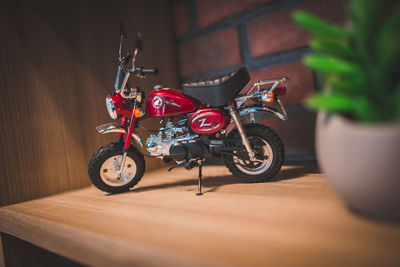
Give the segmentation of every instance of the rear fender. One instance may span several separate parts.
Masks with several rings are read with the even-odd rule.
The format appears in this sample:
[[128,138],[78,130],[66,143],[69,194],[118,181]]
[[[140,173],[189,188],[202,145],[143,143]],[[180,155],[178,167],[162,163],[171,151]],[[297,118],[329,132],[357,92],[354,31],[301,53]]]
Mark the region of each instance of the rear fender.
[[242,117],[248,114],[253,114],[257,112],[265,112],[270,113],[274,115],[280,119],[284,121],[286,121],[288,118],[287,114],[284,108],[282,108],[282,112],[272,109],[268,107],[261,107],[254,106],[250,107],[245,107],[241,109],[239,109],[239,113],[241,117]]
[[[243,124],[247,123],[246,122],[246,115],[250,115],[250,118],[249,123],[256,123],[254,114],[258,112],[266,112],[274,115],[285,122],[288,118],[288,116],[284,107],[278,98],[278,101],[277,101],[279,105],[281,110],[273,109],[268,107],[262,106],[245,106],[241,108],[237,109]],[[233,118],[231,118],[231,119],[223,134],[226,136],[233,130],[237,127],[236,126],[233,120]]]

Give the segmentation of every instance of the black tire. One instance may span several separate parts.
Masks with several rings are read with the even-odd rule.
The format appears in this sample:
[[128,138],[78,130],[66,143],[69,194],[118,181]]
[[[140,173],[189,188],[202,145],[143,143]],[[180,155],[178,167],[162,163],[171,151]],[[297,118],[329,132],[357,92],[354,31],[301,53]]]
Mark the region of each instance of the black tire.
[[116,156],[122,155],[123,151],[123,145],[120,143],[111,143],[104,146],[95,152],[90,161],[88,167],[88,171],[89,177],[94,186],[101,190],[105,192],[112,193],[120,193],[128,190],[136,185],[141,179],[144,173],[145,169],[145,163],[143,155],[135,148],[131,146],[128,150],[127,155],[129,158],[133,160],[136,165],[136,172],[134,176],[130,182],[126,184],[119,186],[112,186],[105,183],[102,179],[100,175],[100,169],[104,162],[111,157]]
[[[245,124],[244,127],[245,132],[250,141],[256,138],[260,138],[261,139],[268,143],[272,151],[273,157],[272,162],[266,170],[261,173],[253,175],[248,174],[243,172],[231,161],[225,161],[226,166],[234,176],[245,179],[246,182],[259,182],[266,181],[275,176],[279,171],[284,161],[285,156],[285,152],[283,144],[278,134],[270,128],[266,126],[258,124]],[[233,130],[229,135],[229,137],[240,138],[240,136],[237,130]]]

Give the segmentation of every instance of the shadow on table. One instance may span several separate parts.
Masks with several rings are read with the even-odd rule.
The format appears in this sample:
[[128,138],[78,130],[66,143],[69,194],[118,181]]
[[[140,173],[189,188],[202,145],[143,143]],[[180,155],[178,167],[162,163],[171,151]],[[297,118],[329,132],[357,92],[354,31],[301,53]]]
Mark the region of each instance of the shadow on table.
[[[256,183],[274,182],[292,179],[299,178],[310,173],[319,173],[319,168],[315,165],[302,165],[300,166],[294,166],[291,168],[282,169],[273,179],[266,181],[256,181],[248,180],[236,177],[231,175],[215,176],[207,176],[207,174],[203,172],[203,185],[204,193],[215,192],[220,186],[232,184],[251,183],[258,182]],[[163,189],[177,187],[188,186],[192,186],[197,185],[198,181],[197,179],[189,179],[191,180],[186,180],[156,185],[146,186],[133,189],[124,193],[144,192],[145,191]]]

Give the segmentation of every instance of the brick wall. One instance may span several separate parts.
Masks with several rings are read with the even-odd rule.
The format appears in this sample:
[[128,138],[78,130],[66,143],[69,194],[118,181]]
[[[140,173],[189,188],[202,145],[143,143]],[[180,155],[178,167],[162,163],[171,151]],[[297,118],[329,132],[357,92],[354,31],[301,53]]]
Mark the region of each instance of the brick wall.
[[314,134],[315,114],[304,108],[302,104],[305,98],[317,88],[313,73],[301,63],[301,59],[305,53],[311,52],[307,45],[309,36],[292,22],[291,14],[294,10],[301,9],[312,13],[332,22],[343,23],[344,19],[344,0],[285,0],[281,1],[271,0],[174,0],[172,4],[178,55],[180,81],[188,81],[217,76],[234,70],[244,66],[249,70],[251,78],[249,86],[255,81],[285,76],[291,79],[287,82],[288,94],[281,99],[287,107],[289,118],[288,122],[283,122],[278,119],[267,114],[260,114],[257,119],[274,129],[280,134],[285,144],[287,157],[286,162],[315,161],[314,140]]

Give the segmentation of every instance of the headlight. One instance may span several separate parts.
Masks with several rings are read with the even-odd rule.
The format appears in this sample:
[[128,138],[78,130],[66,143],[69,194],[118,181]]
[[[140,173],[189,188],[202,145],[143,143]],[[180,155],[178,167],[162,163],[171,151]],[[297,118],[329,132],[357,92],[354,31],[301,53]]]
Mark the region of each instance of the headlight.
[[116,111],[115,108],[113,101],[110,96],[107,96],[106,99],[106,106],[110,116],[113,119],[117,119],[118,116]]

